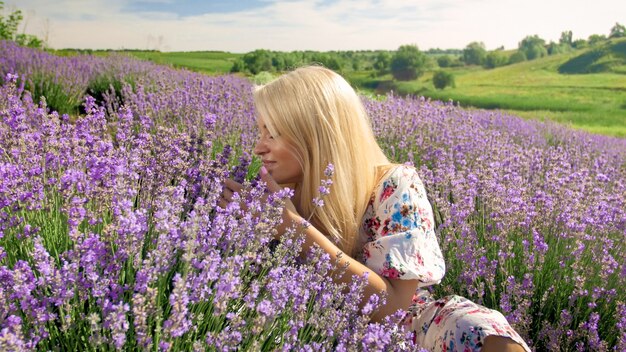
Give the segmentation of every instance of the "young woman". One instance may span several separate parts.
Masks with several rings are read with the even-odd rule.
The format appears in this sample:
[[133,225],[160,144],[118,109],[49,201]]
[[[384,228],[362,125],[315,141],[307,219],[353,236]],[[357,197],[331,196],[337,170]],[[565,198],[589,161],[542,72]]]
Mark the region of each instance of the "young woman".
[[[440,282],[445,270],[443,258],[435,234],[432,210],[423,185],[414,167],[391,164],[376,142],[369,120],[360,99],[350,85],[337,73],[319,66],[310,66],[297,69],[256,90],[254,97],[260,136],[254,151],[264,162],[260,173],[270,192],[276,192],[286,185],[293,188],[294,196],[287,202],[283,215],[283,223],[278,230],[279,237],[291,226],[301,226],[305,237],[304,251],[316,244],[344,265],[348,264],[346,273],[338,279],[347,282],[355,275],[369,274],[364,297],[386,291],[388,302],[371,317],[376,321],[401,309],[410,311],[406,321],[412,327],[416,344],[430,350],[531,351],[500,313],[486,308],[458,296],[451,296],[436,300],[423,288]],[[334,167],[331,191],[324,198],[324,206],[316,208],[313,201],[327,177],[324,172],[329,163]],[[224,207],[243,186],[227,179],[220,204]],[[303,220],[310,218],[311,226],[302,226]]]

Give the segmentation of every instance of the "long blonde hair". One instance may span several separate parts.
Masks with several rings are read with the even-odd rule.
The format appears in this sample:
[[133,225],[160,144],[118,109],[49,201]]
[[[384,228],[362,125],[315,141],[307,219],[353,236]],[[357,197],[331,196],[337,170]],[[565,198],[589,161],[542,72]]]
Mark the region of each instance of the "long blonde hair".
[[[375,139],[370,120],[359,97],[347,81],[335,72],[320,66],[306,66],[294,70],[255,90],[254,97],[256,112],[262,117],[270,133],[285,139],[294,146],[303,169],[302,182],[295,187],[299,193],[300,204],[296,204],[303,217],[307,218],[312,214],[311,223],[336,242],[343,251],[354,256],[358,250],[356,244],[362,219],[372,192],[380,176],[379,167],[390,164]],[[324,197],[324,206],[316,209],[312,201],[318,195],[321,182],[325,177],[324,172],[329,163],[335,167],[329,194]]]

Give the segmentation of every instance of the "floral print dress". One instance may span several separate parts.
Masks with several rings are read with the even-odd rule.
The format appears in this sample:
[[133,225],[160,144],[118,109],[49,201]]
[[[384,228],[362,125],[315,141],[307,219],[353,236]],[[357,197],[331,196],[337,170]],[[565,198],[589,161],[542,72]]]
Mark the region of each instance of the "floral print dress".
[[519,343],[529,352],[529,348],[500,312],[486,308],[462,297],[454,295],[435,300],[424,287],[439,283],[445,272],[444,260],[435,234],[432,208],[429,202],[422,182],[414,167],[401,165],[392,169],[379,185],[373,194],[364,216],[363,225],[365,234],[362,260],[365,265],[382,276],[392,279],[418,280],[418,288],[408,312],[405,322],[413,331],[414,342],[420,347],[433,351],[479,351],[485,338],[490,335],[495,335],[508,337]]

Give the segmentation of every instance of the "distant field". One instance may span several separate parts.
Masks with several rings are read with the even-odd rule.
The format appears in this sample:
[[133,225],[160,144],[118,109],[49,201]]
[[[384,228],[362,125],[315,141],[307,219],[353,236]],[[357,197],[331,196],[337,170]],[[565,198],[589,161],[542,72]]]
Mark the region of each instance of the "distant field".
[[128,51],[127,54],[134,56],[140,59],[147,60],[160,64],[168,65],[179,68],[185,68],[192,71],[210,74],[212,75],[225,73],[229,72],[234,62],[241,54],[214,51],[192,52],[165,52],[143,51]]
[[[345,72],[347,78],[362,92],[369,95],[385,92],[392,89],[400,94],[421,95],[443,101],[453,100],[462,106],[489,109],[499,109],[524,118],[544,120],[548,119],[590,132],[626,138],[626,68],[617,69],[610,73],[576,74],[559,74],[559,67],[568,62],[576,62],[576,57],[583,56],[579,50],[571,53],[551,56],[540,59],[488,70],[480,67],[465,67],[449,69],[455,76],[456,87],[438,91],[433,87],[431,79],[433,72],[427,72],[417,80],[408,82],[392,82],[391,75],[373,78],[370,71]],[[244,55],[217,51],[191,52],[126,51],[125,53],[141,59],[212,75],[228,73],[236,59]]]
[[453,70],[457,87],[443,90],[436,90],[431,83],[432,73],[427,73],[416,81],[396,83],[395,87],[400,94],[422,95],[439,100],[454,100],[462,105],[488,109],[500,109],[525,118],[549,119],[591,132],[622,137],[626,137],[626,75],[622,73],[564,74],[558,73],[558,67],[581,53],[575,53],[557,55],[490,70],[479,68],[464,68]]

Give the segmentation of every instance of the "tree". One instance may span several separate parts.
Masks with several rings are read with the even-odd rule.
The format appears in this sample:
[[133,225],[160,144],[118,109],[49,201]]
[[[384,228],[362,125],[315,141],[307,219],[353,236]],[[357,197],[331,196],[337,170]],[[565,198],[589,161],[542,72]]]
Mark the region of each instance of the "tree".
[[572,44],[573,38],[573,34],[571,30],[567,31],[565,31],[561,33],[561,36],[559,40],[559,44],[563,44],[571,46]]
[[545,40],[535,35],[532,36],[527,36],[519,43],[518,50],[524,53],[527,60],[533,60],[547,55],[547,50],[545,47]]
[[273,68],[277,71],[284,71],[285,69],[285,64],[284,55],[274,55],[271,59]]
[[626,28],[625,26],[618,23],[616,23],[611,29],[610,33],[609,38],[617,38],[626,37]]
[[351,58],[352,64],[352,68],[355,72],[356,71],[360,70],[362,65],[361,58],[357,56],[355,56]]
[[385,51],[380,51],[376,56],[373,66],[373,68],[377,71],[378,75],[383,75],[389,72],[390,65],[392,56],[389,52]]
[[441,70],[435,72],[432,79],[434,87],[438,89],[443,89],[446,87],[454,87],[455,85],[454,76],[449,72]]
[[515,51],[509,58],[508,64],[515,64],[521,62],[526,61],[526,57],[524,53],[520,51]]
[[392,57],[390,64],[391,73],[395,79],[403,81],[413,80],[419,77],[423,72],[426,61],[426,57],[419,49],[416,45],[402,45]]
[[487,52],[484,43],[480,42],[472,42],[466,46],[466,47],[463,51],[463,61],[468,65],[483,65],[486,58]]
[[440,68],[450,67],[452,64],[452,58],[448,55],[442,55],[437,58],[437,62]]
[[327,68],[336,71],[340,71],[343,65],[338,55],[331,53],[315,53],[312,57],[312,61],[320,63]]
[[231,74],[232,73],[242,72],[244,69],[244,64],[242,60],[241,59],[237,59],[233,64],[230,70]]
[[[8,15],[8,18],[5,19],[4,16],[0,15],[0,39],[9,40],[13,41],[16,34],[18,26],[21,21],[23,17],[20,10],[17,10]],[[4,2],[0,1],[0,11],[4,9]]]
[[543,46],[536,45],[528,48],[525,53],[528,60],[532,60],[546,56],[547,56],[547,49]]
[[294,68],[300,64],[301,64],[303,60],[302,59],[298,54],[294,52],[289,52],[291,53],[285,53],[281,56],[283,56],[284,65],[284,69],[288,70]]
[[492,51],[487,54],[485,59],[484,66],[487,68],[494,68],[506,65],[508,63],[509,59],[506,54],[501,51],[497,50],[496,51]]
[[[3,15],[0,15],[0,39],[14,41],[20,45],[32,47],[43,47],[43,41],[35,36],[33,35],[23,33],[17,34],[19,23],[24,19],[20,10],[16,10],[8,15],[9,16],[5,19]],[[0,0],[0,11],[4,10],[4,2]]]
[[242,57],[246,69],[251,73],[255,75],[262,71],[271,71],[273,67],[272,64],[272,56],[269,50],[262,49],[258,49],[254,51],[246,54]]
[[572,47],[571,45],[563,43],[556,43],[551,41],[548,45],[547,47],[547,51],[548,55],[553,55],[557,54],[564,53],[571,51]]
[[592,46],[598,43],[606,40],[608,38],[604,35],[593,34],[589,36],[587,41],[589,45],[593,45]]
[[[577,39],[573,41],[572,46],[574,48],[579,49],[587,47],[588,43],[583,39]],[[607,38],[603,36],[605,39]]]

